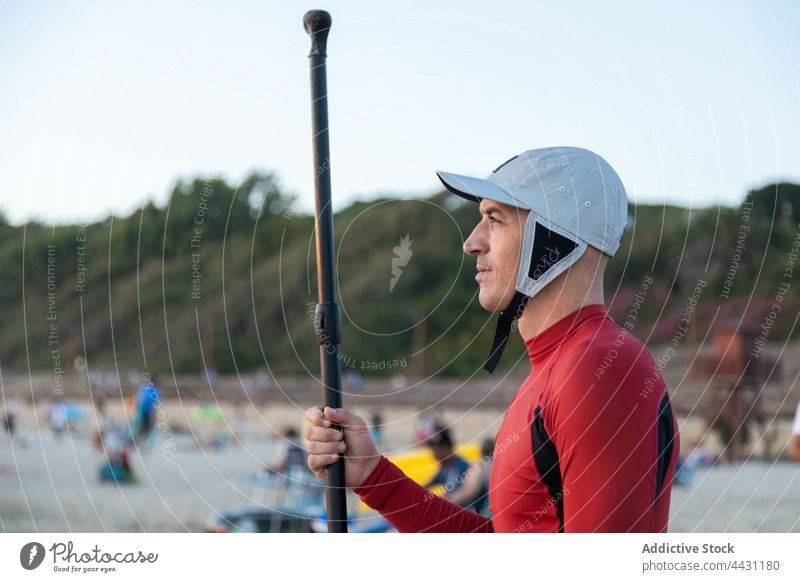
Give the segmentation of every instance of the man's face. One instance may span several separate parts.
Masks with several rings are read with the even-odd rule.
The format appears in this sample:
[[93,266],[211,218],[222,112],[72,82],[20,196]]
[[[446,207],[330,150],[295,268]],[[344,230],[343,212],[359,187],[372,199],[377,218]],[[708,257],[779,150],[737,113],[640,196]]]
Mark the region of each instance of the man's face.
[[480,202],[481,220],[464,243],[464,253],[477,255],[477,265],[478,273],[476,277],[480,287],[479,302],[484,309],[493,312],[500,312],[509,304],[515,293],[515,286],[525,225],[529,211],[485,199]]

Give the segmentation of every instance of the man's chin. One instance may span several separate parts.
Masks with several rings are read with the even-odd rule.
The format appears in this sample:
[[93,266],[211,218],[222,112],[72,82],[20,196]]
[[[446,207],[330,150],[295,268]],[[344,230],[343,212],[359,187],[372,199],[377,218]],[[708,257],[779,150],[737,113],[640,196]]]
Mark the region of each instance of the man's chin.
[[481,290],[479,294],[479,303],[483,309],[492,313],[500,313],[510,301],[510,300],[503,301],[503,299],[498,299],[497,297],[488,295]]

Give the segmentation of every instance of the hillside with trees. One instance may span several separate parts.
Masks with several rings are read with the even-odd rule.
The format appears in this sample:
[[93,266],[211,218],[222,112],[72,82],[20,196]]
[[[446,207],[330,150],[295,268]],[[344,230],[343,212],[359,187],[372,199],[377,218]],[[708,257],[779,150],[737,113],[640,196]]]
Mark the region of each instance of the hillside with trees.
[[[0,364],[4,371],[48,370],[56,365],[70,370],[76,357],[84,356],[90,366],[192,373],[208,368],[224,374],[270,368],[275,374],[317,372],[320,354],[313,331],[313,307],[316,300],[314,216],[298,211],[296,198],[281,191],[269,174],[253,174],[236,186],[213,178],[178,182],[164,207],[148,203],[131,214],[84,225],[9,224],[0,218],[0,264],[4,274],[0,288]],[[350,204],[335,215],[340,300],[343,310],[343,365],[374,374],[392,374],[400,367],[417,374],[470,375],[481,367],[494,330],[494,320],[478,306],[474,258],[462,254],[462,243],[478,219],[477,207],[442,191],[428,198],[378,199]],[[619,252],[610,262],[605,291],[612,314],[621,322],[635,314],[633,333],[652,344],[670,340],[701,282],[693,324],[699,342],[712,322],[745,320],[759,326],[780,293],[782,310],[768,334],[771,341],[795,337],[800,286],[794,283],[800,214],[800,186],[781,182],[748,193],[740,206],[691,209],[671,206],[631,205],[629,223]],[[523,354],[517,342],[503,361],[506,367]]]

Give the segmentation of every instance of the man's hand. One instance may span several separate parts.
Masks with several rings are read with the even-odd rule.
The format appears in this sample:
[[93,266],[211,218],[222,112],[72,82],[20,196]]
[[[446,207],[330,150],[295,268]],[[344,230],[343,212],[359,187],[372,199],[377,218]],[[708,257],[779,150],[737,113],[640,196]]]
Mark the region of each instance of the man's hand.
[[[360,487],[376,467],[381,459],[364,419],[343,409],[312,407],[306,411],[305,416],[311,425],[306,432],[309,453],[308,466],[317,477],[325,479],[325,468],[338,460],[340,454],[345,454],[345,484],[349,487]],[[331,427],[333,423],[337,423],[343,428],[344,438],[341,431]]]

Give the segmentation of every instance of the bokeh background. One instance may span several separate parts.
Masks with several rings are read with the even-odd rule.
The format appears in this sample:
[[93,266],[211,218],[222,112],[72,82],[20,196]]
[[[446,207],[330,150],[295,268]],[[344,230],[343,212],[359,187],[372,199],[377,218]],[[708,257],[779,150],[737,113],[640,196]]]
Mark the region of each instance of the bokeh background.
[[[312,324],[316,289],[307,35],[301,25],[304,10],[320,7],[333,13],[328,62],[331,154],[340,301],[343,311],[342,369],[346,405],[369,420],[382,449],[424,482],[435,465],[423,442],[434,426],[448,426],[464,455],[476,462],[480,443],[492,436],[529,366],[521,341],[510,345],[501,368],[490,376],[481,370],[495,323],[478,305],[473,262],[460,248],[478,218],[477,208],[442,191],[436,169],[484,175],[514,154],[537,146],[574,145],[596,150],[618,170],[630,194],[629,225],[605,278],[609,313],[648,345],[669,385],[688,467],[673,492],[671,531],[800,531],[800,467],[787,456],[799,389],[800,83],[798,72],[800,9],[796,3],[676,2],[667,6],[628,2],[512,3],[500,9],[476,2],[389,5],[361,2],[321,2],[311,7],[274,2],[64,3],[9,1],[0,5],[0,377],[5,434],[0,437],[0,527],[4,531],[292,531],[319,528],[321,485],[303,471],[303,409],[320,402],[319,351]],[[379,532],[387,525],[351,498],[354,527]]]

